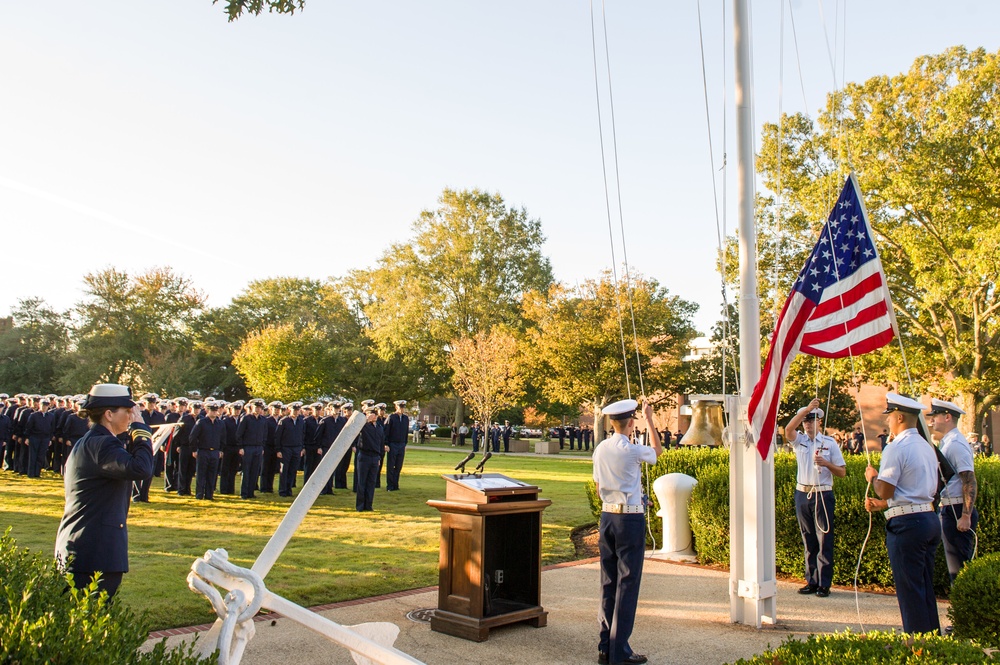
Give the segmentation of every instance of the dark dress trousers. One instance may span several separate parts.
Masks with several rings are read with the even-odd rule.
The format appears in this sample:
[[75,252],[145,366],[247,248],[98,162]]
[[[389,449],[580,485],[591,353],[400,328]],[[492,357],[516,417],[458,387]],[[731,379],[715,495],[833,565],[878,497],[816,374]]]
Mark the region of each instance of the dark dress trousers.
[[[346,422],[346,417],[330,415],[323,418],[320,422],[315,435],[315,439],[317,446],[317,453],[322,461],[322,455],[328,455],[333,444]],[[349,450],[344,454],[333,473],[327,479],[321,492],[324,496],[333,494],[333,483],[338,471],[345,460],[349,460]],[[343,476],[343,486],[346,487],[346,475],[347,467],[344,463]]]
[[130,451],[102,425],[95,425],[73,447],[66,462],[65,485],[65,507],[56,538],[55,557],[76,577],[92,576],[96,572],[119,575],[128,571],[128,541],[126,524],[129,510],[132,482],[152,476],[154,463],[150,435],[144,425],[133,423],[130,429],[132,444]]
[[372,511],[375,486],[378,472],[378,463],[383,450],[384,434],[383,429],[372,423],[366,423],[360,433],[355,477],[357,481],[356,490],[356,511]]
[[280,420],[275,432],[275,449],[281,453],[281,473],[279,483],[279,496],[292,497],[292,491],[299,467],[299,459],[303,450],[304,423],[302,419],[286,416]]
[[25,425],[24,435],[28,440],[28,456],[27,473],[28,477],[39,478],[41,471],[47,460],[48,449],[54,432],[55,416],[51,411],[37,411],[30,414]]
[[243,452],[242,459],[242,476],[240,496],[245,499],[254,498],[262,466],[264,445],[267,435],[267,426],[264,418],[252,414],[248,414],[241,418],[237,426],[236,439]]

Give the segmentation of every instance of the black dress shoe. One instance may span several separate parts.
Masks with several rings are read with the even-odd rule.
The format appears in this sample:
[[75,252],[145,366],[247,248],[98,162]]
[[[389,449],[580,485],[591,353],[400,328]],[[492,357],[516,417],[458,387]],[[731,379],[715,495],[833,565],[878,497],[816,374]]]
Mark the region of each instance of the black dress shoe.
[[819,587],[816,591],[815,596],[823,598],[830,596],[830,591],[829,587]]
[[644,655],[634,653],[614,665],[641,665],[648,662],[648,658]]
[[598,657],[598,661],[597,661],[599,665],[609,665],[609,658],[607,653],[599,650]]
[[817,592],[819,588],[817,585],[807,584],[798,590],[798,593],[805,595],[809,594],[813,594]]

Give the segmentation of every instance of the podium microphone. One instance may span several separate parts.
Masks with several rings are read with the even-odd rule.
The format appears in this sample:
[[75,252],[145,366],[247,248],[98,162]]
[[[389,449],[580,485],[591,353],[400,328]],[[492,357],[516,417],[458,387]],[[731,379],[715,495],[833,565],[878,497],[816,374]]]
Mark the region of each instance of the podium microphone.
[[467,463],[472,460],[475,456],[475,452],[471,452],[455,467],[455,471],[465,472],[463,471]]
[[490,459],[492,455],[491,451],[487,450],[483,456],[479,463],[476,467],[473,473],[479,472],[484,466],[486,462]]

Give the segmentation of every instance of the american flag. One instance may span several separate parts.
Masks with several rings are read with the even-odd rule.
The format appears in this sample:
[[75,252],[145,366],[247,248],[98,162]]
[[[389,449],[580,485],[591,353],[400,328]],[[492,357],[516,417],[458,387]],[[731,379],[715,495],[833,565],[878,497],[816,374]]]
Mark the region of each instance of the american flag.
[[884,272],[876,249],[856,179],[852,173],[848,178],[840,196],[821,231],[819,239],[798,277],[777,321],[766,363],[749,401],[749,418],[757,439],[757,450],[765,460],[774,440],[777,413],[783,381],[791,363],[798,353],[821,357],[836,358],[865,354],[888,344],[898,332]]

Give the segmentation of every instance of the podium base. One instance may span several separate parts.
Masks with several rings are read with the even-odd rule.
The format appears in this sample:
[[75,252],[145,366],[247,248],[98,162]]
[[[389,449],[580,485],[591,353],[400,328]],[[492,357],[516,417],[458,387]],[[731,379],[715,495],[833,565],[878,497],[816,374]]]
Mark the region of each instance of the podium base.
[[527,622],[538,629],[547,625],[547,613],[540,605],[478,619],[438,609],[431,620],[431,630],[476,642],[488,641],[490,629],[514,623]]

